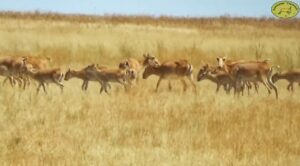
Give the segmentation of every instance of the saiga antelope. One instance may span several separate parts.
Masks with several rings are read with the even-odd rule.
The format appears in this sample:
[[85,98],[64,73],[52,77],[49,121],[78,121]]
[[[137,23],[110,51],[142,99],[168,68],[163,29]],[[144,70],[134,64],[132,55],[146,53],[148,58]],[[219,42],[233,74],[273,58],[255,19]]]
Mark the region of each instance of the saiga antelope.
[[173,89],[172,88],[170,83],[170,79],[174,78],[175,79],[180,79],[183,85],[183,90],[186,91],[187,87],[187,85],[183,77],[187,77],[189,81],[190,81],[194,88],[194,92],[197,93],[196,86],[194,82],[193,81],[193,65],[189,64],[187,60],[171,60],[173,61],[168,61],[161,64],[148,64],[145,69],[143,75],[143,79],[147,79],[150,75],[155,75],[159,76],[159,79],[156,86],[156,90],[155,90],[157,93],[160,84],[163,79],[169,79],[169,90]]
[[39,83],[37,89],[37,93],[39,93],[40,88],[43,87],[44,92],[47,93],[45,85],[45,83],[53,83],[60,87],[62,93],[63,91],[63,87],[64,87],[62,83],[61,82],[63,78],[64,75],[63,74],[59,68],[55,68],[57,69],[44,69],[42,70],[28,69],[26,72],[30,77]]
[[225,70],[225,71],[231,75],[231,76],[235,81],[235,93],[238,88],[240,88],[242,82],[248,81],[251,82],[260,82],[265,86],[269,93],[271,93],[272,88],[275,92],[276,98],[278,98],[278,92],[276,87],[272,81],[271,78],[273,67],[270,67],[267,61],[268,60],[262,61],[248,61],[243,62],[231,63],[229,64],[225,62],[226,58],[225,57],[221,58],[217,58],[218,63],[218,67]]
[[26,59],[25,59],[21,57],[3,57],[5,58],[0,59],[0,66],[2,66],[2,70],[4,75],[2,76],[6,76],[6,78],[3,82],[3,85],[8,79],[13,87],[14,85],[16,80],[18,82],[19,86],[22,86],[22,75],[25,70]]
[[290,91],[294,92],[294,88],[293,84],[296,83],[298,83],[300,87],[300,71],[299,69],[297,70],[294,69],[294,70],[287,71],[282,73],[276,73],[272,76],[272,80],[274,83],[281,79],[284,79],[288,81],[289,83],[287,87],[287,90]]
[[129,58],[125,59],[121,62],[119,64],[119,68],[122,69],[134,69],[138,74],[142,69],[142,68],[150,64],[151,65],[158,65],[160,64],[158,60],[155,56],[152,56],[148,53],[144,54],[143,55],[143,59],[144,57],[143,61],[139,61],[133,58]]
[[[155,56],[152,56],[148,53],[144,54],[143,55],[143,61],[140,61],[133,58],[129,58],[125,59],[119,63],[119,69],[123,69],[124,70],[129,69],[134,72],[135,72],[136,78],[134,80],[136,80],[136,83],[138,83],[140,75],[141,70],[146,66],[149,64],[153,65],[157,65],[160,64],[158,60]],[[130,84],[132,84],[131,81],[133,80],[128,80],[130,81]]]
[[111,69],[107,68],[100,70],[93,64],[94,65],[89,65],[87,69],[87,72],[91,74],[101,82],[103,86],[101,87],[100,92],[101,94],[103,91],[103,90],[107,93],[108,93],[107,89],[108,85],[110,82],[114,83],[118,83],[124,86],[125,90],[129,89],[128,88],[127,85],[130,84],[129,80],[134,79],[136,76],[134,71],[129,69],[125,70],[119,69]]
[[199,71],[197,77],[197,81],[201,81],[202,80],[207,79],[217,84],[216,93],[218,93],[220,86],[224,86],[223,87],[227,94],[231,93],[230,92],[230,90],[233,86],[233,81],[228,73],[221,71],[211,70],[209,65],[207,64],[206,63]]
[[[86,67],[78,71],[69,69],[68,70],[65,75],[65,76],[64,80],[67,81],[72,78],[77,78],[83,80],[83,85],[82,83],[81,89],[85,91],[87,90],[89,81],[96,81],[100,83],[101,88],[101,90],[103,85],[102,81],[99,81],[99,79],[89,72],[88,73],[89,66]],[[103,66],[98,66],[97,64],[97,69],[101,70],[107,67]],[[108,87],[111,88],[110,85],[111,84],[107,84]]]

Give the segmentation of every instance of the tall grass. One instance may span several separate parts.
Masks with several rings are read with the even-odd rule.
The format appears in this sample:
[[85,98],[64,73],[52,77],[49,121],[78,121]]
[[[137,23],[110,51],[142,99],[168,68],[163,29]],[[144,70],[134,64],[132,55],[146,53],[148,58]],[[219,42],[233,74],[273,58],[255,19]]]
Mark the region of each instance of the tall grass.
[[[273,95],[269,96],[262,85],[258,94],[253,93],[239,98],[226,95],[224,91],[215,95],[215,85],[207,81],[197,83],[198,95],[193,94],[191,86],[185,94],[179,81],[172,82],[173,92],[168,91],[167,82],[162,82],[159,92],[154,92],[157,78],[153,76],[146,80],[142,80],[127,94],[121,86],[113,83],[111,95],[99,94],[99,83],[90,83],[88,92],[82,92],[80,88],[82,81],[73,79],[65,83],[64,93],[61,95],[59,88],[50,84],[48,88],[49,94],[36,94],[36,84],[25,90],[7,85],[0,86],[0,162],[4,165],[298,165],[300,161],[300,116],[299,87],[293,95],[286,91],[287,82],[279,81],[279,101]],[[70,16],[51,14],[8,13],[0,13],[0,56],[15,55],[30,55],[52,58],[51,66],[56,67],[80,69],[91,62],[114,67],[124,58],[131,57],[142,59],[143,53],[149,52],[163,61],[174,58],[186,58],[194,65],[196,74],[201,65],[207,63],[216,64],[216,56],[226,56],[230,59],[270,59],[273,65],[280,65],[282,69],[299,68],[299,46],[300,38],[299,23],[297,19],[288,21],[289,27],[278,20],[269,19],[213,18],[165,18],[114,16],[101,17],[87,16]]]

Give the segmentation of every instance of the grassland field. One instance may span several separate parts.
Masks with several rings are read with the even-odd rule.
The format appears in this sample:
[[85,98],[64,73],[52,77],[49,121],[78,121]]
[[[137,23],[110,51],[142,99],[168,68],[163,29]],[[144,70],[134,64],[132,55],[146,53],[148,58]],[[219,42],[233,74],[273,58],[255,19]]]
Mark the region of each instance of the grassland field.
[[[300,165],[300,87],[295,85],[295,90],[293,94],[286,90],[287,81],[279,81],[276,85],[279,90],[279,100],[275,99],[274,94],[269,96],[262,85],[257,95],[252,89],[250,96],[246,95],[239,98],[227,94],[222,89],[217,95],[215,91],[216,85],[208,81],[197,82],[198,95],[194,94],[191,86],[184,94],[180,81],[171,82],[174,87],[172,92],[168,91],[167,82],[162,82],[159,93],[154,93],[157,77],[153,76],[146,80],[142,80],[127,94],[120,85],[112,84],[111,95],[99,94],[99,84],[90,82],[88,92],[81,91],[81,80],[73,79],[63,83],[65,87],[62,95],[58,87],[49,84],[48,94],[36,94],[36,85],[32,84],[27,90],[16,87],[12,88],[9,84],[0,86],[0,165],[152,165],[296,165]],[[204,63],[216,64],[216,57],[225,56],[230,59],[270,59],[271,64],[280,65],[282,70],[300,67],[300,19],[286,20],[239,18],[207,18],[203,19],[181,18],[157,18],[137,16],[68,16],[64,15],[8,13],[2,12],[0,16],[0,56],[27,55],[51,58],[51,67],[61,67],[65,72],[68,68],[80,69],[92,63],[116,67],[122,59],[132,57],[141,60],[144,53],[148,52],[158,57],[161,61],[177,58],[186,58],[194,65],[194,76]]]

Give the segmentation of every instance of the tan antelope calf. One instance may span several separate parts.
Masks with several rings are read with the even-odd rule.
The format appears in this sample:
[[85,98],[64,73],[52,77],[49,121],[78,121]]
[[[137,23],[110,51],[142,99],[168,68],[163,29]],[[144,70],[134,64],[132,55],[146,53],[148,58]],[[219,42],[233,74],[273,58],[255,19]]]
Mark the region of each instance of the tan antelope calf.
[[137,60],[133,58],[128,58],[119,63],[119,69],[124,69],[122,70],[129,69],[134,72],[135,72],[136,78],[129,81],[131,85],[133,80],[135,80],[137,84],[138,83],[140,76],[141,70],[146,66],[149,64],[156,65],[160,64],[158,60],[155,56],[152,56],[148,53],[144,54],[143,53],[143,58],[145,58],[141,61]]
[[272,81],[271,79],[273,68],[274,67],[270,67],[267,60],[263,61],[247,61],[232,63],[226,63],[226,58],[221,58],[217,58],[219,68],[222,69],[231,75],[232,78],[235,82],[235,93],[241,86],[242,82],[248,82],[246,81],[257,83],[255,82],[260,82],[265,86],[269,93],[271,93],[272,88],[275,92],[276,97],[278,100],[278,92],[276,87]]
[[128,88],[127,85],[130,84],[130,81],[128,80],[135,79],[136,76],[135,71],[134,71],[130,69],[122,70],[124,69],[111,69],[107,68],[99,70],[96,66],[96,65],[92,64],[94,65],[89,65],[87,68],[87,72],[91,74],[101,82],[103,86],[101,87],[100,92],[101,94],[103,91],[103,90],[107,93],[108,93],[107,88],[109,83],[118,83],[124,86],[124,88],[127,92]]
[[[69,69],[68,70],[65,75],[65,76],[64,80],[67,81],[71,79],[72,78],[77,78],[83,80],[83,85],[82,83],[81,89],[86,91],[88,87],[88,82],[91,81],[95,81],[100,83],[102,89],[103,84],[101,80],[100,82],[99,79],[89,72],[88,73],[88,69],[91,67],[89,66],[86,67],[78,71]],[[107,68],[108,67],[102,66],[97,66],[97,69],[100,70]],[[109,84],[106,84],[110,87],[108,88],[111,88]]]
[[39,93],[40,87],[43,87],[44,92],[47,93],[45,85],[45,83],[53,83],[60,87],[62,93],[63,91],[63,87],[64,87],[62,83],[61,82],[63,78],[64,75],[63,74],[59,68],[53,69],[47,69],[37,70],[30,68],[25,72],[31,77],[31,78],[38,82],[37,93]]
[[[234,86],[234,81],[231,77],[229,73],[225,72],[224,70],[220,70],[216,67],[208,66],[210,65],[206,64],[200,69],[198,74],[197,77],[197,81],[201,81],[206,79],[211,81],[217,84],[216,94],[219,90],[220,86],[224,86],[223,87],[227,94],[229,94],[231,90]],[[250,95],[250,90],[252,87],[251,83],[247,81],[242,83],[242,87],[241,91],[243,96],[245,87],[246,86],[248,90],[248,95]],[[255,83],[254,84],[255,88],[256,92],[257,92],[258,85]]]
[[136,77],[134,79],[130,80],[127,80],[131,82],[129,83],[132,84],[132,81],[135,80],[137,84],[139,80],[139,78],[140,72],[143,66],[142,65],[139,61],[133,58],[130,58],[126,59],[119,63],[119,69],[126,70],[126,69],[130,69],[136,73]]
[[217,84],[216,93],[218,93],[220,86],[224,86],[223,87],[227,94],[229,94],[231,89],[233,86],[233,80],[232,80],[230,75],[227,73],[223,71],[220,71],[212,69],[208,64],[205,64],[199,71],[197,77],[197,81],[201,81],[206,79],[211,81]]
[[145,58],[141,61],[137,60],[133,58],[129,58],[125,59],[119,63],[119,69],[133,69],[139,72],[143,69],[142,68],[150,64],[151,65],[159,65],[160,63],[156,57],[154,56],[152,56],[148,53],[144,54],[143,53],[143,58]]
[[293,70],[288,71],[281,73],[276,73],[272,76],[272,80],[274,83],[281,79],[284,79],[288,81],[289,83],[287,87],[287,90],[290,91],[294,92],[294,88],[293,84],[296,83],[298,83],[300,87],[300,69],[296,70],[295,69]]
[[193,65],[189,64],[187,60],[170,60],[172,61],[167,61],[161,64],[158,63],[154,64],[148,64],[145,69],[143,75],[143,79],[147,79],[150,75],[155,75],[159,76],[159,79],[156,86],[156,90],[155,90],[157,93],[160,84],[163,79],[168,79],[169,81],[169,90],[171,90],[172,89],[170,81],[170,79],[180,79],[183,85],[183,90],[186,91],[187,87],[187,85],[184,79],[186,76],[190,82],[193,86],[194,88],[194,92],[197,93],[196,85],[193,81]]

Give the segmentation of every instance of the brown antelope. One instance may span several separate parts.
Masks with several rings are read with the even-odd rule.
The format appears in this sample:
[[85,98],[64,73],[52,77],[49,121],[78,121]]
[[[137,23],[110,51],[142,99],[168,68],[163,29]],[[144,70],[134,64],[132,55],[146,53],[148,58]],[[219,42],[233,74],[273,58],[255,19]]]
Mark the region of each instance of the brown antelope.
[[[142,67],[141,63],[137,60],[133,58],[129,58],[127,59],[126,59],[121,62],[120,61],[119,68],[119,69],[126,70],[126,69],[130,69],[136,73],[136,77],[135,79],[137,84],[139,80],[139,78],[140,72],[142,68]],[[129,80],[130,82],[133,80]]]
[[272,73],[273,67],[270,67],[267,60],[263,61],[247,61],[231,63],[225,63],[226,59],[225,57],[221,58],[217,58],[218,63],[218,67],[225,70],[225,71],[231,75],[235,82],[235,93],[237,89],[241,87],[241,83],[244,82],[248,82],[246,81],[257,83],[255,82],[260,82],[265,86],[269,93],[271,93],[272,88],[275,92],[276,98],[278,98],[278,94],[276,86],[274,84],[271,79],[271,75]]
[[[140,75],[140,73],[143,68],[144,67],[149,64],[158,65],[159,63],[158,59],[154,56],[152,56],[148,53],[145,54],[143,54],[144,59],[143,61],[139,61],[133,58],[128,58],[119,63],[119,69],[121,69],[126,70],[124,69],[129,69],[134,72],[135,72],[136,78],[135,77],[136,83],[138,83]],[[133,80],[129,80],[130,82]],[[130,84],[132,84],[131,82]]]
[[281,79],[284,79],[288,81],[289,83],[287,87],[288,92],[289,91],[293,91],[292,92],[294,91],[294,87],[293,85],[295,82],[299,84],[300,87],[300,70],[289,70],[291,71],[287,71],[282,73],[276,73],[272,76],[272,80],[274,83]]
[[32,64],[31,65],[34,69],[38,69],[40,70],[49,68],[49,62],[52,60],[48,57],[41,57],[27,56],[23,56],[24,59],[26,59],[26,63],[28,64]]
[[30,76],[30,77],[39,83],[37,89],[37,93],[39,93],[40,87],[43,87],[44,92],[47,93],[45,85],[45,83],[53,83],[59,86],[61,90],[62,93],[63,91],[63,87],[64,87],[62,83],[61,82],[63,78],[63,74],[59,68],[53,69],[49,69],[37,70],[30,68],[25,72]]
[[[72,78],[77,78],[83,80],[83,83],[81,87],[82,90],[87,90],[88,86],[88,82],[91,81],[96,81],[100,83],[102,89],[103,84],[101,80],[100,82],[97,77],[96,77],[92,74],[89,71],[88,73],[89,66],[88,66],[84,68],[83,69],[78,71],[69,69],[68,70],[65,75],[65,76],[64,80],[67,81]],[[102,66],[97,66],[97,69],[101,70],[106,68],[108,67]],[[106,84],[110,87],[108,88],[111,88],[109,84]]]
[[130,84],[130,81],[128,80],[135,79],[136,76],[135,71],[129,69],[125,70],[119,69],[109,69],[107,68],[99,70],[96,66],[96,65],[92,64],[94,65],[90,65],[87,67],[87,71],[90,75],[91,74],[96,78],[97,78],[99,82],[102,82],[102,86],[103,85],[100,90],[100,94],[101,92],[102,94],[103,90],[108,94],[107,87],[110,82],[114,83],[118,83],[124,86],[125,90],[129,89],[128,88],[127,85]]
[[[199,71],[197,77],[197,81],[201,81],[206,79],[211,81],[217,84],[217,87],[216,92],[218,92],[221,85],[222,86],[223,86],[227,94],[229,94],[231,89],[234,87],[234,82],[229,73],[226,72],[222,70],[220,70],[216,67],[210,66],[207,64],[206,63]],[[244,82],[242,85],[242,90],[241,88],[242,95],[244,94],[244,90],[245,86],[247,87],[248,91],[248,95],[250,95],[250,90],[252,87],[253,86],[249,83],[251,82]],[[258,84],[254,83],[256,92],[257,92],[257,85]]]
[[223,87],[227,94],[229,94],[231,89],[233,86],[233,81],[228,73],[224,72],[225,71],[211,70],[209,65],[207,64],[206,63],[199,71],[197,77],[197,81],[201,81],[206,79],[211,81],[217,84],[216,93],[218,93],[220,86],[224,86]]
[[[49,62],[52,60],[48,57],[44,57],[28,56],[23,56],[22,58],[26,59],[26,63],[27,67],[37,70],[41,70],[48,69],[49,67]],[[23,75],[22,78],[24,82],[24,87],[25,89],[26,85],[29,85],[30,83],[29,77],[27,75]]]
[[15,79],[12,75],[11,73],[6,66],[2,65],[0,65],[0,75],[4,77],[6,77],[4,81],[3,80],[3,84],[5,84],[6,80],[9,80],[12,87],[15,85]]
[[143,61],[139,61],[133,58],[129,58],[125,59],[119,63],[119,69],[134,69],[137,73],[141,71],[143,67],[144,67],[150,64],[151,65],[156,65],[160,64],[158,60],[155,56],[152,56],[148,53],[144,54],[143,55],[144,58]]
[[25,70],[26,67],[25,66],[26,59],[25,59],[21,57],[16,57],[12,56],[10,57],[5,57],[1,59],[0,60],[0,66],[2,66],[2,71],[6,70],[5,71],[3,76],[6,76],[6,78],[3,82],[3,85],[9,79],[12,86],[16,83],[14,82],[17,81],[20,87],[22,84],[22,75]]
[[159,79],[156,86],[156,93],[158,90],[158,88],[160,84],[163,79],[168,79],[169,81],[169,90],[173,89],[172,88],[170,83],[170,79],[174,78],[175,79],[180,79],[183,85],[183,90],[186,91],[187,87],[187,85],[183,77],[187,77],[189,81],[190,81],[194,88],[194,92],[196,93],[197,92],[195,83],[193,81],[193,65],[189,64],[187,60],[171,60],[173,61],[168,61],[161,64],[158,63],[154,64],[148,64],[145,69],[143,75],[143,79],[147,79],[150,75],[155,75],[159,76]]

